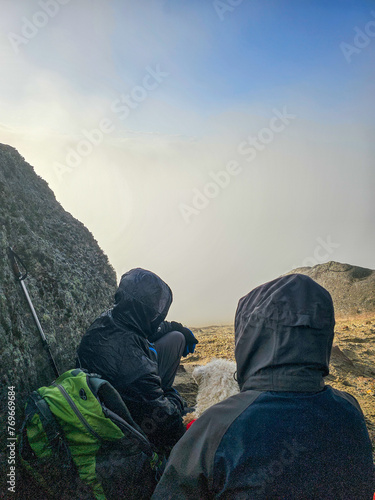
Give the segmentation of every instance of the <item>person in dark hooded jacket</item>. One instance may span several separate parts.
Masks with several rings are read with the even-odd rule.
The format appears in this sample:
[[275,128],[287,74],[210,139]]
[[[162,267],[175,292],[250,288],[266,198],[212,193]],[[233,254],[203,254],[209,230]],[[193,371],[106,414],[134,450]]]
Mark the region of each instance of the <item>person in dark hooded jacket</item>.
[[115,305],[96,319],[83,336],[77,351],[77,365],[91,372],[97,373],[110,382],[117,390],[126,404],[133,418],[154,445],[161,450],[171,448],[183,434],[185,430],[182,421],[184,402],[178,393],[172,386],[181,357],[193,352],[197,341],[191,331],[179,323],[164,321],[172,302],[172,293],[168,285],[155,274],[147,270],[136,268],[124,274],[115,295]]
[[237,377],[241,392],[210,408],[194,423],[173,449],[162,477],[153,495],[153,500],[182,499],[251,499],[372,500],[374,491],[374,470],[370,440],[362,412],[355,398],[324,384],[324,378],[329,372],[328,368],[334,333],[334,311],[331,296],[327,291],[307,276],[294,274],[278,278],[255,289],[239,301],[235,321],[235,354],[237,365]]

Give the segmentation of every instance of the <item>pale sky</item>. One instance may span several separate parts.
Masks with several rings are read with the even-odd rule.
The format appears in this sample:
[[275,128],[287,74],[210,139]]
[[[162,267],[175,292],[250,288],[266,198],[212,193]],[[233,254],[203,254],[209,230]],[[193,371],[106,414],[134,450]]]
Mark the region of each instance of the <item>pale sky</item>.
[[333,260],[375,269],[374,133],[375,127],[375,2],[358,0],[212,0],[17,0],[0,0],[0,52],[2,75],[0,82],[0,142],[15,147],[47,182],[64,208],[88,227],[120,276],[133,267],[143,267],[159,274],[172,288],[175,297],[168,318],[192,326],[233,322],[238,300],[253,288],[296,267]]

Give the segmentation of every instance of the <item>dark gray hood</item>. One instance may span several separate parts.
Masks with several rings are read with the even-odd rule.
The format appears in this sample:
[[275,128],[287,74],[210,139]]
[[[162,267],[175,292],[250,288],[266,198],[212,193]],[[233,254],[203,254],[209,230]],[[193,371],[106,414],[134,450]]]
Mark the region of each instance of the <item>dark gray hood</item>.
[[237,308],[235,322],[235,352],[238,382],[242,390],[251,389],[265,391],[295,391],[299,392],[318,391],[324,387],[323,377],[329,373],[329,362],[334,332],[334,312],[332,299],[330,293],[309,277],[299,274],[294,274],[279,278],[258,287],[240,300]]
[[115,295],[115,305],[112,310],[112,316],[116,323],[120,324],[133,330],[140,335],[147,338],[155,333],[161,322],[165,319],[173,299],[172,292],[168,285],[157,275],[149,271],[139,268],[135,268],[122,275],[120,283]]

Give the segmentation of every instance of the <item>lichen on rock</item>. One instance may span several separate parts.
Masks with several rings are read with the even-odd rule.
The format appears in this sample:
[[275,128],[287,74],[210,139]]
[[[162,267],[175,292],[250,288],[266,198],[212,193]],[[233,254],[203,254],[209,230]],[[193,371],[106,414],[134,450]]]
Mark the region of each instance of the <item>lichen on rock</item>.
[[94,237],[84,225],[63,209],[46,183],[13,147],[0,144],[0,348],[1,412],[5,410],[7,387],[12,384],[17,390],[17,409],[22,409],[25,396],[32,390],[51,382],[55,377],[21,288],[12,271],[6,248],[11,245],[24,262],[29,273],[25,283],[61,373],[75,366],[75,351],[82,335],[98,314],[110,306],[116,287],[116,274]]

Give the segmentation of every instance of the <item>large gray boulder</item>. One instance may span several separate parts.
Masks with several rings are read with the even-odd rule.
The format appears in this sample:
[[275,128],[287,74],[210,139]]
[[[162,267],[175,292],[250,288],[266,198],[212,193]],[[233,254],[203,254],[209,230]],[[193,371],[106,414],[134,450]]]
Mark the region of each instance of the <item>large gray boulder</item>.
[[107,258],[87,228],[63,209],[48,186],[14,148],[0,144],[0,378],[1,382],[0,401],[0,413],[5,410],[7,387],[11,385],[16,387],[17,409],[22,408],[25,395],[37,387],[51,383],[54,375],[20,286],[12,272],[6,250],[11,245],[28,268],[29,274],[25,282],[61,373],[75,366],[75,351],[82,335],[98,314],[111,305],[116,286],[116,275]]

